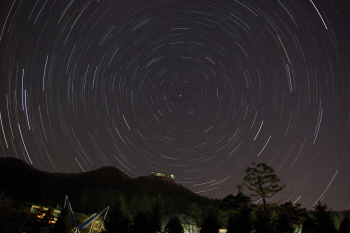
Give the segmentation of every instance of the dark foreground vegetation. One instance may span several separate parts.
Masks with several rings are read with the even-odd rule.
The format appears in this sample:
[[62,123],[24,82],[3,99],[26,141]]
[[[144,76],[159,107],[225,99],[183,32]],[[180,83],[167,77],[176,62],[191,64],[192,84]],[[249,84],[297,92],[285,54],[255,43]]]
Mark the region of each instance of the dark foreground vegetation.
[[[77,223],[80,224],[92,214],[110,206],[104,222],[104,232],[143,233],[167,232],[172,233],[183,232],[184,228],[179,219],[174,217],[162,228],[161,221],[164,215],[171,213],[183,213],[195,220],[199,233],[217,233],[219,229],[227,229],[227,233],[246,233],[250,232],[265,233],[301,232],[306,233],[321,233],[350,232],[350,220],[347,212],[339,213],[331,211],[326,204],[319,202],[312,211],[308,211],[299,205],[288,202],[281,204],[275,204],[267,203],[266,199],[282,191],[284,187],[272,168],[264,163],[254,164],[247,169],[242,185],[238,185],[238,194],[229,195],[222,200],[215,200],[202,197],[178,185],[150,179],[146,177],[132,179],[114,168],[100,169],[94,172],[74,175],[45,173],[37,170],[21,161],[10,159],[10,163],[0,161],[0,232],[44,232],[69,232],[73,229],[70,218],[68,209],[63,209],[60,216],[55,224],[49,223],[53,216],[53,210],[49,209],[43,218],[39,219],[29,211],[31,203],[54,207],[59,204],[62,208],[65,194],[69,196]],[[252,204],[251,196],[256,200],[261,199],[261,204]],[[243,187],[249,191],[249,196],[242,192]],[[82,232],[90,232],[89,226]]]

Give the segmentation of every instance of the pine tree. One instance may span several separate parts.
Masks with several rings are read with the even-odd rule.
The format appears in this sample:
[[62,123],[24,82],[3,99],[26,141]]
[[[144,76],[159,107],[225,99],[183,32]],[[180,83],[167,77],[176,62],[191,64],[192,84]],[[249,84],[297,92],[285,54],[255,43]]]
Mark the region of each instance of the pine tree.
[[317,230],[317,224],[314,218],[310,216],[304,221],[302,229],[302,233],[318,233]]
[[104,224],[105,224],[105,228],[108,232],[113,233],[125,233],[129,232],[130,221],[127,212],[124,199],[121,195],[119,198],[113,206],[111,207],[107,216],[107,219]]
[[317,226],[317,232],[320,233],[331,233],[336,232],[336,230],[331,218],[331,213],[329,209],[328,211],[328,206],[325,204],[322,205],[321,202],[318,202],[318,203],[314,208],[313,214],[315,218]]
[[151,233],[150,228],[149,219],[149,215],[148,213],[141,210],[136,214],[136,215],[134,218],[132,230],[132,233],[141,233],[139,232],[146,233]]
[[187,206],[186,210],[186,214],[192,218],[196,221],[196,225],[199,226],[200,226],[202,222],[201,215],[203,214],[202,210],[198,205],[198,204],[193,202]]
[[239,184],[239,191],[236,196],[231,194],[225,197],[222,201],[219,206],[220,210],[225,211],[228,216],[228,228],[227,226],[228,233],[247,233],[251,232],[252,228],[252,216],[251,218],[252,209],[250,208],[251,200],[249,197],[244,195],[241,190],[241,186]]
[[217,216],[218,218],[217,212],[215,215],[215,209],[211,208],[210,208],[205,218],[203,219],[201,227],[200,233],[218,233],[220,228],[220,226]]
[[247,207],[250,203],[251,205],[251,200],[248,196],[244,195],[241,191],[239,191],[236,196],[231,194],[231,195],[226,196],[221,202],[219,206],[220,209],[224,211],[237,211],[242,208],[245,207]]
[[288,210],[282,207],[280,207],[280,209],[277,221],[277,233],[293,233],[295,229],[295,227],[292,222],[291,219],[292,216],[290,214]]
[[250,233],[252,230],[252,221],[251,214],[252,210],[248,207],[242,207],[238,212],[232,213],[230,215],[228,219],[228,224],[227,233]]
[[3,191],[1,191],[0,196],[0,231],[3,232],[7,232],[11,230],[13,225],[11,220],[10,217],[14,211],[13,204],[13,203],[10,197],[5,196]]
[[274,232],[274,219],[272,216],[271,210],[267,211],[267,214],[264,209],[259,206],[258,205],[258,209],[256,212],[255,228],[257,233],[269,233]]
[[263,202],[265,218],[268,215],[267,211],[266,198],[271,197],[282,191],[286,186],[284,185],[282,186],[280,185],[281,181],[277,175],[275,174],[275,170],[271,167],[264,163],[255,164],[257,163],[252,163],[252,165],[257,165],[253,168],[247,167],[246,171],[245,169],[246,176],[243,178],[244,182],[243,184],[247,187],[248,190],[252,191],[251,196],[255,197],[262,198]]
[[163,201],[160,194],[153,200],[152,206],[151,204],[150,222],[150,232],[155,233],[160,232],[161,230],[162,224],[161,226],[161,221],[163,217],[163,205],[164,207]]
[[286,202],[285,204],[280,205],[278,210],[277,227],[277,232],[288,233],[293,233],[300,226],[307,216],[307,212],[305,208],[301,208],[299,204],[294,204],[290,202]]

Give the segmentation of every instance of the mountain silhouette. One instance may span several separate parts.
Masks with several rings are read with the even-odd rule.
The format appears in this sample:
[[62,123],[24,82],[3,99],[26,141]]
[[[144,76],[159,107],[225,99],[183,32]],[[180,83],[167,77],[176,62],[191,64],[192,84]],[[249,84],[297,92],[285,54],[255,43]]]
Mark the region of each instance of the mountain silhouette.
[[19,159],[6,157],[8,158],[0,158],[0,190],[17,201],[47,204],[49,199],[52,202],[58,203],[64,199],[65,195],[77,199],[85,189],[95,193],[104,190],[115,190],[127,197],[131,197],[136,195],[141,196],[144,192],[151,196],[159,194],[164,198],[176,200],[180,202],[187,203],[193,202],[200,203],[205,205],[209,203],[210,199],[194,193],[188,189],[174,182],[167,182],[153,179],[149,176],[143,176],[135,178],[130,177],[116,167],[108,166],[87,172],[73,173],[53,173],[41,171]]

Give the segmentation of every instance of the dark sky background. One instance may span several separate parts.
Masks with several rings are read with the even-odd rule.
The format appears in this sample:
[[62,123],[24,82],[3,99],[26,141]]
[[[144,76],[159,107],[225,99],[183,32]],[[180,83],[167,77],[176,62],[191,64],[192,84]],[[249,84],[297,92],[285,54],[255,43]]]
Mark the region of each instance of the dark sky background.
[[236,185],[242,182],[245,168],[253,162],[263,162],[273,167],[287,188],[268,202],[282,202],[289,201],[298,202],[310,210],[319,199],[335,210],[350,209],[350,76],[350,5],[349,1],[290,0],[160,1],[70,0],[3,0],[0,6],[0,111],[1,115],[0,156],[19,158],[41,170],[53,172],[85,172],[105,166],[116,166],[131,177],[146,176],[152,171],[162,171],[176,174],[176,182],[201,195],[213,198],[222,198],[237,191]]

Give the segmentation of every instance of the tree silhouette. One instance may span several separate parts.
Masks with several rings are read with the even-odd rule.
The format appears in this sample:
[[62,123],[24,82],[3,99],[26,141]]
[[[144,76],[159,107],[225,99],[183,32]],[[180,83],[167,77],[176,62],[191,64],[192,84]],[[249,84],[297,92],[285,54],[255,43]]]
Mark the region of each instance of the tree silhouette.
[[287,202],[286,204],[280,205],[277,222],[277,233],[293,233],[296,227],[295,221],[296,223],[296,217],[292,202]]
[[141,233],[139,232],[147,233],[151,233],[150,229],[149,218],[149,213],[144,211],[140,210],[136,215],[134,218],[132,230],[132,233]]
[[305,220],[305,221],[302,228],[302,233],[318,233],[317,230],[317,224],[314,218],[310,216]]
[[277,175],[275,174],[275,170],[269,166],[264,163],[260,163],[256,165],[256,162],[251,164],[256,166],[252,168],[248,167],[245,171],[246,175],[243,179],[244,181],[243,183],[248,190],[252,191],[251,196],[255,197],[262,198],[263,202],[265,217],[267,216],[266,198],[271,197],[282,191],[286,186],[284,185],[282,186],[280,185],[281,181]]
[[274,220],[273,213],[270,208],[269,211],[265,212],[265,210],[259,206],[258,205],[255,216],[256,218],[254,223],[256,232],[259,233],[269,233],[274,232],[275,229],[274,228],[275,223]]
[[328,211],[328,206],[325,204],[320,203],[322,202],[318,202],[316,206],[314,208],[313,214],[315,218],[317,226],[317,232],[320,233],[331,233],[336,232],[336,230],[333,223],[331,217],[331,213],[329,209]]
[[331,213],[326,204],[323,204],[319,201],[315,207],[314,205],[314,209],[311,216],[306,219],[303,225],[302,233],[332,233],[337,232],[331,218]]
[[203,213],[201,208],[199,207],[197,203],[192,202],[187,206],[186,211],[187,215],[194,219],[196,222],[197,226],[200,226],[202,222],[202,221],[201,217]]
[[251,205],[251,199],[247,196],[245,196],[240,190],[235,197],[233,194],[227,196],[223,199],[219,205],[219,208],[224,211],[240,211],[238,210],[249,205],[250,203]]
[[218,233],[220,228],[220,224],[219,224],[217,211],[212,207],[210,208],[209,209],[207,214],[205,217],[202,222],[200,233]]
[[242,186],[238,185],[239,190],[236,196],[231,194],[227,196],[223,199],[219,205],[220,210],[225,211],[228,216],[228,233],[233,233],[237,232],[242,233],[249,233],[252,229],[252,220],[251,216],[252,210],[250,207],[251,199],[243,194],[241,191]]
[[3,191],[1,191],[0,196],[0,231],[3,232],[7,232],[11,230],[12,228],[10,220],[10,217],[14,211],[12,204],[13,204],[11,198],[6,196],[5,196]]
[[118,200],[110,209],[107,219],[104,224],[105,224],[105,228],[108,232],[115,233],[125,233],[129,232],[129,229],[130,223],[125,204],[123,196],[119,196]]
[[184,233],[184,229],[178,217],[176,216],[172,218],[171,218],[165,227],[164,233]]
[[340,228],[341,222],[345,219],[345,215],[342,213],[334,213],[334,214],[333,216],[333,212],[332,215],[333,221],[335,228],[339,230]]
[[246,207],[241,208],[240,211],[235,213],[231,213],[228,219],[228,222],[227,233],[250,233],[252,230],[252,223],[251,212],[252,212],[250,208],[246,206]]
[[25,227],[26,220],[27,221],[33,220],[32,219],[29,213],[26,211],[22,209],[21,208],[18,202],[14,201],[11,197],[6,196],[2,190],[0,193],[0,232],[4,233],[21,232],[22,232]]
[[153,200],[153,203],[151,204],[150,223],[150,232],[160,232],[161,230],[162,224],[161,226],[161,221],[163,217],[163,205],[164,207],[163,201],[160,194]]
[[308,212],[305,208],[301,208],[301,206],[298,202],[297,204],[293,204],[292,215],[293,213],[292,223],[296,226],[297,230],[298,233],[301,226],[302,228],[302,225],[308,216]]
[[341,222],[339,230],[339,233],[349,233],[350,231],[350,219],[346,217],[347,218],[343,218],[345,219]]

